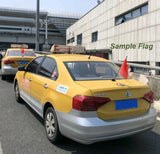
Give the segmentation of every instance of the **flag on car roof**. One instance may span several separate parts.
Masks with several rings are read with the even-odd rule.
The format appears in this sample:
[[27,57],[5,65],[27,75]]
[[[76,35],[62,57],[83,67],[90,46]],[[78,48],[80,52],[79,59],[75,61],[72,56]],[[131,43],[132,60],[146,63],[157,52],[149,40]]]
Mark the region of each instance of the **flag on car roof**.
[[128,69],[127,60],[127,56],[123,63],[120,70],[120,75],[126,79],[128,78]]
[[22,48],[21,53],[24,54],[24,48]]

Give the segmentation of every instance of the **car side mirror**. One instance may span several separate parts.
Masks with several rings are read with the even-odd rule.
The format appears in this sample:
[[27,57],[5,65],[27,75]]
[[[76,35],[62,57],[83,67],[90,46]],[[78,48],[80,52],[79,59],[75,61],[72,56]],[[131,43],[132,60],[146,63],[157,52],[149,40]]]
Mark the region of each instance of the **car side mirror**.
[[18,67],[18,71],[26,71],[25,66],[20,66],[22,67]]

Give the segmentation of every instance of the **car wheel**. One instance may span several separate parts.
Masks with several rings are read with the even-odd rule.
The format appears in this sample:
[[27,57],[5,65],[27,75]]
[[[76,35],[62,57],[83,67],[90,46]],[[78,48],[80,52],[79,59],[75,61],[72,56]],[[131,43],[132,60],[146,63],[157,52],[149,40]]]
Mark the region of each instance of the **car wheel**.
[[59,128],[56,114],[53,108],[51,107],[49,107],[46,111],[45,116],[45,120],[44,118],[45,122],[45,127],[47,138],[48,138],[50,142],[55,143],[56,143],[62,139],[62,136],[59,130]]
[[18,83],[16,81],[15,88],[15,97],[17,102],[21,102],[22,100],[20,96],[19,87],[18,88]]
[[1,79],[4,80],[6,79],[6,75],[1,74]]

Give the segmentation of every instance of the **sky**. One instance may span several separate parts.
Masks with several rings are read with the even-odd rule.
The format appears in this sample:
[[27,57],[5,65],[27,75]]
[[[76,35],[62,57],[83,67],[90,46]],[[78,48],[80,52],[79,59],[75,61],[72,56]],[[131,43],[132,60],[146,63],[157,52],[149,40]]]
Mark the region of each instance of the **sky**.
[[[97,5],[97,0],[40,0],[40,9],[41,11],[45,11],[53,13],[65,13],[74,14],[83,15],[89,11],[90,10]],[[36,4],[37,0],[0,0],[0,7],[8,7],[24,9],[30,9],[35,10],[36,8]]]

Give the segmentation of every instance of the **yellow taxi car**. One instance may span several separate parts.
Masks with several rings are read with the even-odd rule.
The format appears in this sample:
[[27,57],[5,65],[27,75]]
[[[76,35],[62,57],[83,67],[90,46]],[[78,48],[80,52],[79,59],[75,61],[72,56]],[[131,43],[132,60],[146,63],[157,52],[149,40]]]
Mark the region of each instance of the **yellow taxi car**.
[[32,107],[44,120],[46,133],[49,140],[54,143],[60,140],[63,135],[78,142],[86,144],[118,138],[131,135],[151,129],[154,125],[156,121],[156,112],[152,105],[154,97],[152,92],[149,86],[139,82],[130,77],[126,79],[119,75],[119,67],[105,59],[92,56],[68,54],[54,54],[43,56],[36,58],[25,67],[20,67],[15,77],[14,84],[15,96],[18,103],[22,99]]
[[25,65],[34,58],[36,57],[36,56],[32,49],[15,48],[8,48],[1,62],[1,76],[2,80],[6,79],[6,76],[13,75],[15,75],[18,70],[18,67],[22,66],[26,66]]

